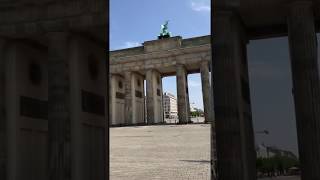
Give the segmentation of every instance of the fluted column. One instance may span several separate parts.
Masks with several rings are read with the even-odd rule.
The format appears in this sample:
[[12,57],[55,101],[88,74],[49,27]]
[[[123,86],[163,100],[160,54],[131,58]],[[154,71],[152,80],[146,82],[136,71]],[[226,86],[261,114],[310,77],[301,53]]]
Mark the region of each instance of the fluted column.
[[4,51],[5,44],[5,40],[1,39],[0,42],[0,179],[2,179],[6,180],[7,168],[7,141],[7,135],[5,112],[5,58],[4,54],[5,50]]
[[190,111],[190,102],[189,95],[188,80],[188,74],[186,71],[186,77],[185,75],[186,81],[186,88],[185,86],[186,90],[186,94],[187,106],[186,104],[187,108],[187,123],[191,122],[191,118],[190,113],[191,109]]
[[211,122],[211,118],[210,111],[211,107],[210,96],[210,89],[209,72],[209,65],[208,61],[203,61],[200,66],[201,78],[202,88],[203,102],[204,108],[205,122]]
[[187,75],[186,70],[184,66],[179,64],[178,66],[177,64],[177,88],[178,114],[179,122],[180,124],[187,123],[189,119],[188,112],[188,107],[189,103],[188,102],[187,86],[187,81],[186,77]]
[[[214,112],[214,108],[213,85],[213,79],[210,75],[209,77],[210,81],[210,89],[209,94],[210,92],[210,108],[207,109],[210,111],[211,121],[210,131],[211,153],[211,180],[216,180],[216,174],[217,167],[216,163],[217,159],[216,140],[216,134],[215,121],[214,117],[215,117]],[[212,75],[212,58],[209,62],[209,68]]]
[[125,84],[124,82],[125,88],[125,120],[125,124],[128,124],[132,123],[133,119],[133,109],[132,104],[133,106],[132,100],[133,96],[132,91],[132,72],[125,72]]
[[107,91],[106,93],[108,98],[105,99],[109,99],[109,102],[106,102],[106,106],[108,103],[108,107],[105,108],[108,109],[109,115],[108,120],[108,124],[109,126],[115,124],[116,124],[116,119],[113,118],[114,114],[115,106],[116,103],[114,99],[115,99],[115,96],[112,95],[115,94],[115,87],[116,83],[113,83],[113,76],[111,73],[107,74]]
[[151,69],[146,71],[146,92],[147,100],[146,98],[147,116],[147,124],[153,124],[155,121],[155,109],[154,104],[155,106],[154,98],[155,92],[154,85],[153,70]]
[[297,128],[299,151],[299,156],[301,164],[302,176],[302,180],[320,180],[320,173],[319,169],[320,165],[320,87],[319,74],[317,60],[317,38],[316,36],[314,14],[312,3],[308,1],[297,1],[297,2],[290,4],[288,19],[289,40],[293,83],[293,94],[294,98]]
[[163,121],[163,116],[162,97],[162,85],[161,74],[157,71],[154,69],[148,69],[146,73],[146,89],[147,99],[146,103],[147,109],[147,123],[150,124],[162,123]]
[[241,54],[245,37],[245,30],[240,18],[237,14],[231,11],[221,11],[215,13],[213,19],[214,35],[212,61],[212,76],[214,100],[214,107],[216,131],[217,155],[218,160],[217,165],[219,179],[228,180],[256,180],[255,160],[255,151],[250,147],[254,147],[253,132],[247,133],[247,131],[252,131],[250,124],[251,119],[250,104],[249,100],[250,96],[247,96],[249,93],[243,77],[245,73],[243,66],[243,55]]
[[47,34],[48,40],[48,51],[49,55],[48,62],[48,115],[49,157],[49,180],[71,180],[71,153],[70,155],[71,139],[70,128],[71,124],[70,120],[69,91],[69,82],[68,45],[68,34],[64,32],[52,32]]

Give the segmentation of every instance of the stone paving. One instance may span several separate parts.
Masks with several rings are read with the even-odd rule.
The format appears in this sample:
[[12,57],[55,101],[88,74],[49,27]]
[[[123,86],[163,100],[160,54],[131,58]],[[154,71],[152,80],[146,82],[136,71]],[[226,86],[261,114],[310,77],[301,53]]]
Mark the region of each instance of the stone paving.
[[173,125],[151,126],[123,127],[115,128],[111,128],[110,133],[110,179],[113,180],[210,180],[210,125],[206,124],[197,124],[195,125]]
[[261,178],[260,180],[300,180],[300,177],[294,176],[284,176],[282,177],[265,178]]
[[[113,180],[210,180],[209,170],[210,171],[210,125],[206,124],[195,124],[191,125],[172,125],[150,126],[119,127],[110,129],[110,179]],[[300,180],[300,177],[277,177],[275,178],[263,178],[260,180]]]

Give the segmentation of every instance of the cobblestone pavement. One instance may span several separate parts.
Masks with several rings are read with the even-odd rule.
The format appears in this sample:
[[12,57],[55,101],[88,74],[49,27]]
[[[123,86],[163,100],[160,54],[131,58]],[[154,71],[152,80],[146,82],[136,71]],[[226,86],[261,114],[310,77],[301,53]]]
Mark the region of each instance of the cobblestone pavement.
[[209,180],[210,162],[210,125],[206,124],[197,124],[195,125],[173,125],[151,126],[123,127],[115,128],[111,128],[110,133],[110,179],[113,180]]
[[267,178],[262,178],[258,180],[300,180],[300,177],[294,176],[283,176],[285,177],[281,177]]

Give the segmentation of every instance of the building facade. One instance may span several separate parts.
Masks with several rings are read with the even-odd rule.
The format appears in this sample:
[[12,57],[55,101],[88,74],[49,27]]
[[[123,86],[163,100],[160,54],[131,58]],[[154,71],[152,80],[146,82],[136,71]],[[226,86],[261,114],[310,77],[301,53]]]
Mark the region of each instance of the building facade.
[[191,103],[190,104],[190,112],[196,112],[197,110],[196,104],[193,102]]
[[167,118],[171,119],[172,118],[176,118],[177,116],[178,111],[177,110],[177,99],[173,94],[166,92],[165,92],[163,96],[163,101],[164,113],[164,117]]
[[[210,36],[206,36],[184,39],[179,36],[158,40],[146,41],[140,46],[132,48],[116,50],[110,52],[110,95],[111,99],[110,106],[110,112],[118,114],[120,110],[116,108],[117,104],[121,99],[117,98],[117,88],[112,87],[118,85],[114,79],[122,76],[124,83],[124,112],[126,124],[131,125],[138,124],[158,124],[162,123],[164,119],[162,78],[170,76],[176,76],[177,90],[177,123],[184,124],[190,122],[190,109],[187,76],[194,73],[201,73],[201,77],[203,93],[203,98],[204,104],[210,105],[210,100],[209,63],[211,56],[211,51]],[[139,77],[141,81],[145,81],[145,105],[135,109],[137,102],[133,100],[137,86],[131,86],[136,81],[134,77]],[[146,114],[144,120],[139,118],[139,122],[132,119],[134,116],[133,114],[140,110]],[[122,122],[115,116],[111,116],[113,125],[121,125]]]

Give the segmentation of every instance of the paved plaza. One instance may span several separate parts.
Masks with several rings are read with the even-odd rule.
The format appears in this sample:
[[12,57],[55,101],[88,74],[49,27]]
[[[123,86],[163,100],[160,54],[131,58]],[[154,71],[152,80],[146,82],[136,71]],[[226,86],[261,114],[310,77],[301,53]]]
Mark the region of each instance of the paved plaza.
[[[195,180],[209,180],[210,160],[210,125],[206,124],[194,124],[192,125],[176,125],[142,126],[123,127],[111,128],[110,133],[111,137],[110,142],[110,179],[113,180]],[[264,178],[260,180],[301,180],[297,177],[278,177],[276,178]]]
[[279,177],[267,178],[263,178],[259,180],[300,180],[300,178],[296,176],[285,176],[283,177]]
[[110,168],[111,180],[197,180],[209,180],[210,162],[210,125],[206,124],[198,124],[194,125],[173,125],[151,126],[141,126],[131,127],[111,128],[110,134],[111,136],[110,143]]

